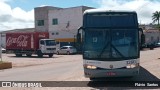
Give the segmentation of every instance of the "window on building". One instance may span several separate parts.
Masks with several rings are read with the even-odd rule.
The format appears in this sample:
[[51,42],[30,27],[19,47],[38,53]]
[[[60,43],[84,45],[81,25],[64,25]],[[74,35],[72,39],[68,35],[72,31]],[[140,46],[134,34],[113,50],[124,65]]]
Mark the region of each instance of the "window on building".
[[53,32],[52,35],[59,35],[59,32]]
[[56,32],[56,36],[57,35],[60,33]]
[[44,20],[37,20],[37,25],[40,26],[44,26]]
[[52,25],[57,25],[58,24],[58,20],[59,19],[55,18],[53,19],[52,20]]

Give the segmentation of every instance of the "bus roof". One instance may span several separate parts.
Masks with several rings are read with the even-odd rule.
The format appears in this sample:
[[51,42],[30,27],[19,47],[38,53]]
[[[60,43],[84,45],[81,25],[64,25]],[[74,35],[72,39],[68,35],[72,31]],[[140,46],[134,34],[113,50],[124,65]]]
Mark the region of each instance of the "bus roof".
[[109,12],[107,13],[111,12],[115,13],[113,12],[118,13],[137,13],[135,11],[123,10],[113,10],[99,9],[88,9],[90,10],[86,10],[84,13],[84,14],[91,13],[104,13]]

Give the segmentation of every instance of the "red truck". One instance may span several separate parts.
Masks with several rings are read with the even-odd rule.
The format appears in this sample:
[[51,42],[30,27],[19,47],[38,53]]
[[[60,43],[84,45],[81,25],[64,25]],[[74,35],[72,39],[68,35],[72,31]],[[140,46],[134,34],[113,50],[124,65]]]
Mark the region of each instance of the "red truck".
[[36,54],[40,57],[43,57],[43,55],[49,55],[49,57],[52,57],[56,49],[56,44],[55,40],[51,39],[49,39],[49,33],[47,32],[27,32],[23,33],[6,33],[6,52],[15,53],[15,55],[19,57],[20,56],[24,55],[25,53],[28,56],[32,56],[32,54]]

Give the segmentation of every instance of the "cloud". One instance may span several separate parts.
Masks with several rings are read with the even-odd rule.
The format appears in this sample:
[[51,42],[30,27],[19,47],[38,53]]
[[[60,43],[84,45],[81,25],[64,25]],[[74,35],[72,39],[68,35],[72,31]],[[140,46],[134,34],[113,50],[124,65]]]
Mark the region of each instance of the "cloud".
[[152,14],[156,11],[160,11],[159,6],[160,8],[160,1],[158,0],[94,0],[94,2],[97,2],[99,6],[99,8],[101,8],[111,10],[131,10],[136,11],[138,15],[138,19],[139,23],[143,24],[147,24],[152,23]]
[[22,9],[19,7],[14,8],[12,9],[10,5],[6,3],[11,1],[13,0],[1,0],[0,3],[0,28],[1,26],[0,31],[5,30],[15,29],[20,28],[33,28],[34,26],[34,10],[26,11]]

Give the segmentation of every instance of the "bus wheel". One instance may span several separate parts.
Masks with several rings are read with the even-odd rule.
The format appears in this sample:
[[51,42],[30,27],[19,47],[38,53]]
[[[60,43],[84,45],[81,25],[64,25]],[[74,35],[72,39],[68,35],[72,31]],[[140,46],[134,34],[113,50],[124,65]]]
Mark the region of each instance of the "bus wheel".
[[88,78],[92,81],[96,81],[98,79],[94,78]]

